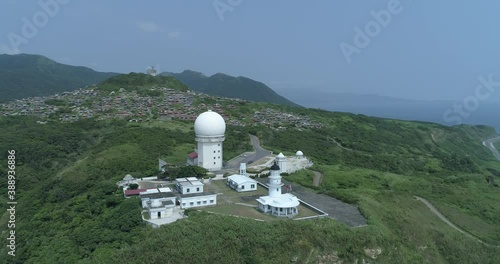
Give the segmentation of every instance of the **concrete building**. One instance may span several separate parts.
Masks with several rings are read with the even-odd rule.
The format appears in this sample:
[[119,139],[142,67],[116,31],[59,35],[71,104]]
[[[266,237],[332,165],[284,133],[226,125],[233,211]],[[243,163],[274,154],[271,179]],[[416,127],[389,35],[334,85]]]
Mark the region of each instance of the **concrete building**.
[[262,212],[271,214],[276,216],[285,217],[291,217],[297,215],[298,211],[299,201],[297,197],[293,195],[288,193],[282,195],[281,188],[283,185],[281,181],[280,169],[276,161],[270,169],[270,174],[268,184],[268,196],[263,196],[257,199],[259,205],[258,207]]
[[[223,142],[225,139],[224,133],[225,134],[226,125],[222,116],[210,110],[199,115],[196,119],[194,124],[194,128],[196,136],[197,146],[197,165],[207,169],[210,171],[218,170],[222,169],[223,159]],[[194,153],[191,157],[194,163]]]
[[180,178],[176,179],[176,187],[177,191],[181,194],[203,193],[203,183],[196,178],[194,177],[191,177],[187,178]]
[[141,201],[142,208],[147,210],[149,215],[150,219],[157,219],[169,217],[171,216],[176,202],[176,195],[172,192],[170,188],[158,188],[156,189],[149,189],[139,194]]
[[236,175],[232,175],[227,178],[227,185],[238,192],[242,192],[253,191],[257,190],[257,181],[246,176],[242,175],[234,174]]
[[212,206],[217,204],[216,193],[204,192],[204,184],[195,177],[190,177],[188,178],[178,178],[176,181],[176,187],[179,194],[179,201],[181,209],[185,209],[193,207]]
[[297,159],[304,159],[304,155],[302,151],[298,150],[296,153],[296,155],[295,155]]

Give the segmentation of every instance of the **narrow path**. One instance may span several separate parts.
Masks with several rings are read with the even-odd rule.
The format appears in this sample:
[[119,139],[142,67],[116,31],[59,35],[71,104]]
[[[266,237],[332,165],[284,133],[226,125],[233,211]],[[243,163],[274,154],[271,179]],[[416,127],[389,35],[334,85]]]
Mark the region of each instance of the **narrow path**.
[[483,141],[483,145],[485,146],[492,151],[492,153],[499,161],[500,159],[500,154],[496,148],[494,147],[493,143],[500,141],[500,137],[497,137]]
[[500,248],[500,245],[493,245],[485,242],[481,240],[464,230],[458,227],[449,220],[436,208],[427,200],[421,197],[417,196],[415,196],[416,199],[422,202],[437,216],[444,222],[453,228],[465,235],[487,246]]
[[327,139],[332,141],[339,147],[344,150],[350,151],[354,151],[352,149],[342,146],[340,143],[333,138],[329,137],[327,137]]
[[319,187],[320,183],[321,185],[321,179],[322,181],[323,174],[317,171],[313,171],[314,175],[313,180],[313,184],[315,187]]

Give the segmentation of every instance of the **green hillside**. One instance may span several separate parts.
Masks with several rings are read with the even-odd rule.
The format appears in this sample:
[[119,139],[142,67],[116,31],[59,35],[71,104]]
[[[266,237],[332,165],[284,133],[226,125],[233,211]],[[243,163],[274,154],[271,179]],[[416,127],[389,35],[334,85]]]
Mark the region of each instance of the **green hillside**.
[[40,55],[18,54],[20,55],[0,55],[0,100],[5,101],[29,97],[49,95],[77,89],[100,82],[112,76],[116,75],[116,73],[107,73],[97,72],[89,68],[78,66],[73,66],[61,64]]
[[176,79],[172,77],[164,76],[152,76],[147,74],[139,73],[131,73],[127,74],[123,74],[112,77],[98,84],[99,90],[110,91],[117,91],[122,88],[128,91],[138,91],[149,90],[152,88],[162,87],[169,88],[181,91],[187,91],[188,87]]
[[204,93],[211,95],[215,95],[232,98],[238,98],[258,102],[266,102],[285,105],[299,106],[280,95],[264,84],[245,77],[235,77],[220,73],[215,74],[209,77],[201,73],[188,70],[186,70],[181,73],[169,73],[165,72],[160,75],[172,76],[184,83],[192,90]]
[[[500,188],[485,181],[490,176],[500,183],[500,164],[480,142],[495,135],[494,129],[484,126],[465,126],[447,127],[431,123],[398,121],[365,116],[248,102],[243,109],[275,108],[293,112],[321,122],[325,126],[320,129],[290,129],[278,131],[265,126],[228,127],[224,150],[232,155],[248,150],[248,133],[257,134],[266,148],[290,154],[300,149],[316,164],[310,169],[322,172],[324,176],[320,187],[312,187],[312,170],[304,170],[284,177],[313,190],[357,205],[368,221],[368,226],[352,228],[330,219],[303,221],[280,221],[266,222],[191,211],[188,218],[156,229],[146,226],[141,220],[139,202],[136,198],[124,199],[114,183],[128,173],[138,177],[155,174],[158,158],[182,160],[195,144],[191,121],[165,121],[160,124],[132,124],[121,120],[101,121],[90,119],[69,123],[54,122],[43,125],[28,117],[0,117],[0,150],[15,149],[18,201],[16,231],[18,235],[16,263],[291,263],[334,263],[340,260],[349,263],[366,261],[372,263],[500,263],[500,249],[479,243],[445,224],[421,202],[414,199],[415,195],[426,198],[454,223],[474,236],[490,244],[500,244]],[[6,166],[0,166],[0,188],[7,190]],[[6,226],[8,216],[5,210],[0,219],[0,225]],[[0,155],[0,164],[7,164],[7,154]],[[7,248],[2,246],[0,253],[3,262]],[[6,206],[6,196],[0,196],[1,205]]]

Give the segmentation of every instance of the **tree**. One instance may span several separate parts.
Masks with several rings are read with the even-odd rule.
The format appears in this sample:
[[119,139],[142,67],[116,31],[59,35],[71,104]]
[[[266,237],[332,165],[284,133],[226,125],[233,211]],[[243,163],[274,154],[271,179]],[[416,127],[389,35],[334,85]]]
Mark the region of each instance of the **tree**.
[[190,165],[186,165],[188,166],[172,167],[166,169],[162,176],[165,178],[169,178],[172,180],[176,178],[194,177],[201,178],[206,177],[208,170],[204,168],[198,166]]

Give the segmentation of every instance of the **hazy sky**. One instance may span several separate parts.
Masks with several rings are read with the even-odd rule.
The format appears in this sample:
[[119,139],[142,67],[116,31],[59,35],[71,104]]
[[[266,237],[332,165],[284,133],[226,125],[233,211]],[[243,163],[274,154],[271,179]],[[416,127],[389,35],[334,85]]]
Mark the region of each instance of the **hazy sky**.
[[[492,80],[500,82],[500,15],[500,0],[471,1],[458,0],[436,1],[411,0],[357,1],[230,0],[204,1],[194,0],[146,1],[48,0],[34,1],[0,0],[0,53],[12,52],[15,45],[21,53],[41,54],[63,63],[87,66],[100,71],[128,72],[135,71],[144,72],[147,65],[160,65],[161,70],[178,72],[188,68],[208,74],[221,72],[237,76],[246,76],[263,82],[285,95],[286,90],[300,89],[385,95],[413,99],[442,99],[461,100],[474,94],[479,82],[478,77],[492,75]],[[341,44],[353,53],[348,56],[342,52]],[[499,90],[489,100],[500,99]],[[40,3],[52,3],[48,9],[41,7]],[[380,23],[373,16],[372,11],[379,14]],[[356,33],[356,26],[364,33]],[[32,23],[35,31],[28,25]]]

